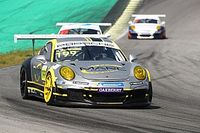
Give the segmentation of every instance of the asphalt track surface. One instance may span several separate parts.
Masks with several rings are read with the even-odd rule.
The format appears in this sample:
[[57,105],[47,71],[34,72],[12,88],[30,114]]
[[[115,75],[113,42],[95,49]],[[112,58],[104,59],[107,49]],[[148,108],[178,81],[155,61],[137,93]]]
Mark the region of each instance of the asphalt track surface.
[[117,41],[120,46],[127,54],[132,53],[138,56],[138,61],[150,69],[152,76],[154,90],[153,103],[151,107],[147,109],[133,108],[104,108],[82,107],[75,107],[63,106],[59,107],[51,106],[47,106],[44,102],[36,100],[22,100],[20,96],[19,87],[19,66],[2,69],[0,71],[0,132],[38,132],[42,133],[47,132],[95,132],[99,133],[122,132],[130,133],[141,132],[150,132],[154,133],[159,132],[192,132],[196,133],[200,131],[200,73],[199,69],[200,65],[200,29],[199,24],[200,20],[199,16],[200,12],[200,0],[150,0],[144,3],[139,13],[165,13],[167,16],[167,33],[168,39],[164,40],[128,40],[126,35]]

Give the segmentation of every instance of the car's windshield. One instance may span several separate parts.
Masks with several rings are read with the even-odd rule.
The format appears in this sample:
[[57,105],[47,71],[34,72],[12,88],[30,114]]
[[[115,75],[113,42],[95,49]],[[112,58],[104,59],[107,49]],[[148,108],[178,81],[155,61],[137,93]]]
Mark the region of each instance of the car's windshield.
[[54,61],[66,61],[64,60],[73,61],[95,61],[99,60],[108,61],[126,61],[126,59],[122,52],[118,49],[110,48],[111,47],[97,46],[83,46],[79,47],[68,47],[55,50],[55,56]]
[[152,23],[157,24],[158,22],[158,20],[154,19],[136,19],[135,18],[134,23]]

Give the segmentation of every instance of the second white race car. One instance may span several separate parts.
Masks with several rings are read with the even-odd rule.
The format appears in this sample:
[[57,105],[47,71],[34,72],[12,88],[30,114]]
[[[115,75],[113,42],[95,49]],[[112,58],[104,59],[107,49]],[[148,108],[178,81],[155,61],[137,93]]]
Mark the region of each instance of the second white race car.
[[110,26],[113,24],[109,23],[57,23],[56,26],[61,26],[60,30],[59,30],[58,34],[66,35],[67,34],[103,34],[103,33],[100,27],[105,26]]
[[134,18],[131,22],[130,20],[129,24],[128,39],[164,39],[166,38],[166,34],[165,21],[161,21],[160,17],[165,17],[167,16],[163,14],[161,15],[132,15],[133,19]]

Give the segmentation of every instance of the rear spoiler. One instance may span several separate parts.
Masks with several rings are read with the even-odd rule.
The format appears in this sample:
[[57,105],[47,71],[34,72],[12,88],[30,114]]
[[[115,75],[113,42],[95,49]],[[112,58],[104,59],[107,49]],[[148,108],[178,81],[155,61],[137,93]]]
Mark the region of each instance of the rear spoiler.
[[15,34],[14,37],[14,41],[16,44],[18,40],[49,40],[53,39],[66,38],[83,38],[87,37],[96,38],[105,38],[109,37],[109,35],[93,34],[83,34],[79,35],[75,34],[66,35],[52,34]]
[[70,25],[74,25],[72,24],[76,25],[80,25],[87,24],[101,26],[112,26],[112,23],[67,23],[60,22],[56,23],[56,26],[61,26]]
[[166,15],[164,14],[133,14],[132,17],[141,17],[139,16],[143,17],[142,16],[155,17],[166,17]]
[[92,34],[85,34],[79,35],[75,34],[67,35],[49,34],[15,34],[14,37],[14,41],[16,44],[18,40],[32,40],[33,50],[33,56],[34,54],[35,40],[49,40],[53,39],[66,38],[83,38],[87,37],[96,38],[107,38],[110,36],[108,35],[104,35],[100,34],[102,35]]

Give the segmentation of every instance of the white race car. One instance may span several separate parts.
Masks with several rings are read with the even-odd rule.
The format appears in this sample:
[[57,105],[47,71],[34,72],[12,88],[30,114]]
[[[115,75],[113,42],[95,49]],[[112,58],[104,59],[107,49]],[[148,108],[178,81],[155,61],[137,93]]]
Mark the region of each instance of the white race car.
[[58,34],[64,34],[62,35],[71,34],[103,34],[101,28],[99,27],[104,26],[110,26],[113,24],[109,23],[57,23],[56,26],[61,26],[60,30],[59,30]]
[[161,21],[160,17],[165,17],[167,16],[163,14],[161,15],[132,15],[133,19],[134,18],[131,22],[130,20],[129,24],[128,39],[165,39],[166,37],[165,21]]

